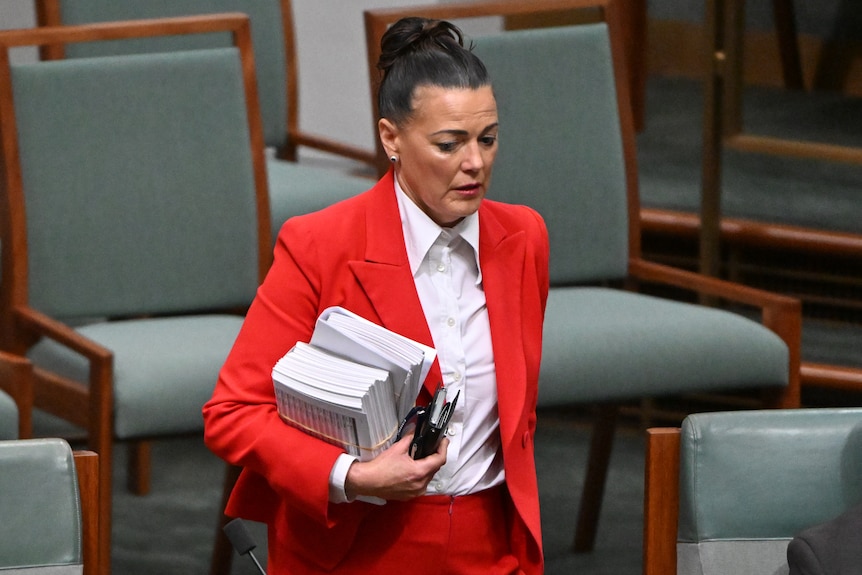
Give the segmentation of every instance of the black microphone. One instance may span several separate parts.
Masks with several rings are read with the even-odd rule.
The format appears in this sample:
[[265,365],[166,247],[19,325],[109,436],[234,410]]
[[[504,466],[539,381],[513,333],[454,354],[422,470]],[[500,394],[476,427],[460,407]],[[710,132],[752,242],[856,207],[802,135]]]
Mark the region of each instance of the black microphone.
[[252,551],[256,546],[245,524],[241,518],[235,518],[224,526],[223,530],[233,546],[240,555],[244,555],[248,554],[262,575],[266,575],[266,573]]

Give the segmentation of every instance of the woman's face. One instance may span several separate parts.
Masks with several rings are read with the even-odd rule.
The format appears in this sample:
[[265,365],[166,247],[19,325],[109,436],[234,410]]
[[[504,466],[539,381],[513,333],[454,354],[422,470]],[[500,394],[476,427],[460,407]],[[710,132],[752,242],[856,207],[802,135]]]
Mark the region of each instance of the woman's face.
[[413,116],[400,128],[386,119],[379,120],[380,135],[388,155],[397,157],[396,175],[403,190],[431,219],[441,226],[450,227],[477,210],[486,193],[497,148],[498,117],[495,98],[491,87],[487,86],[476,89],[456,89],[431,86],[423,86],[416,89],[413,98]]

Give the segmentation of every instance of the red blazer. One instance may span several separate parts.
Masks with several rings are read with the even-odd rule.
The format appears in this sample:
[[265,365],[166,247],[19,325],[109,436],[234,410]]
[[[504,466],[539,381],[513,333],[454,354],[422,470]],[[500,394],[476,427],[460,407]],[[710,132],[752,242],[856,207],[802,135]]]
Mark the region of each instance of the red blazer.
[[[225,513],[270,525],[271,544],[287,545],[306,560],[329,569],[338,564],[350,546],[360,522],[373,506],[365,503],[331,504],[328,500],[328,478],[335,460],[342,450],[286,425],[277,416],[271,373],[273,365],[298,341],[309,341],[318,315],[328,306],[339,305],[410,338],[434,346],[409,267],[391,171],[369,191],[315,213],[290,219],[279,233],[273,265],[250,308],[234,346],[221,371],[212,399],[203,408],[206,444],[217,456],[244,468]],[[485,199],[479,208],[480,234],[479,252],[496,364],[500,426],[506,481],[511,501],[510,542],[526,574],[542,573],[543,563],[533,441],[543,320],[548,288],[548,237],[542,218],[531,208],[503,204]],[[442,378],[436,361],[425,383],[423,402],[428,400],[434,384]],[[279,566],[269,565],[270,574],[277,575]]]

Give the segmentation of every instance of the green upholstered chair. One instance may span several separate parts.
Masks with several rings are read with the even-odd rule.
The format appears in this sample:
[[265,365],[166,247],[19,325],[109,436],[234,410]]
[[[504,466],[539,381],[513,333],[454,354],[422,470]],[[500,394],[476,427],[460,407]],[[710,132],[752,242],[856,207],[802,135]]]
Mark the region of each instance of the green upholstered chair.
[[862,408],[838,409],[827,408],[709,413],[688,416],[679,428],[648,429],[644,557],[644,575],[725,575],[745,573],[787,573],[786,550],[789,541],[803,529],[826,521],[862,501]]
[[[799,404],[799,346],[800,302],[641,259],[635,139],[616,4],[612,1],[590,0],[579,3],[598,12],[594,22],[555,28],[511,31],[475,38],[475,51],[490,70],[498,105],[500,141],[489,198],[529,205],[541,212],[549,229],[551,252],[551,287],[546,313],[538,405],[544,407],[597,403],[605,406],[595,428],[574,546],[578,552],[593,548],[614,427],[615,403],[656,396],[749,389],[765,390],[769,406],[793,407]],[[655,284],[669,286],[759,309],[766,326],[730,311],[639,293],[637,288]]]
[[0,517],[0,572],[11,575],[37,574],[42,575],[96,575],[97,536],[92,522],[97,516],[96,488],[98,459],[95,453],[73,453],[68,443],[60,438],[0,441]]
[[[36,405],[86,429],[88,445],[101,456],[101,530],[103,547],[109,550],[113,440],[131,443],[138,491],[147,491],[147,439],[202,431],[201,407],[211,394],[219,370],[243,322],[243,313],[270,265],[271,251],[262,130],[255,97],[249,22],[243,14],[228,16],[201,16],[140,23],[10,31],[0,34],[0,130],[4,137],[0,206],[2,242],[2,345],[28,358],[33,362]],[[10,65],[6,55],[11,47],[216,31],[232,36],[236,46],[164,53],[71,59]],[[109,558],[102,557],[102,573],[109,573]]]
[[[258,80],[257,84],[266,145],[275,150],[275,157],[268,157],[267,168],[271,201],[272,232],[274,239],[283,223],[291,216],[318,210],[330,204],[368,189],[374,183],[368,178],[349,175],[340,171],[296,163],[298,147],[307,147],[359,161],[370,166],[374,161],[374,152],[303,131],[299,128],[298,66],[291,1],[286,0],[113,0],[36,0],[40,24],[45,26],[79,24],[224,12],[240,12],[248,14],[252,22],[252,34]],[[89,43],[64,46],[49,46],[41,52],[45,58],[75,58],[87,56],[183,49],[230,44],[227,35],[162,37],[128,42]]]
[[32,433],[32,412],[33,400],[32,367],[29,361],[23,357],[0,351],[0,440],[21,439],[29,438]]

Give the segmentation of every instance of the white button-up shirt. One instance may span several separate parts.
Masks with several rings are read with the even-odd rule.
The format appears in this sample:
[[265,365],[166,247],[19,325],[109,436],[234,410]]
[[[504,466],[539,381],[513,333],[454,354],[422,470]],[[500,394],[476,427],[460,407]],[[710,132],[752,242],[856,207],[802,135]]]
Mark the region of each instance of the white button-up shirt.
[[[442,228],[427,216],[401,189],[396,180],[395,186],[409,262],[421,304],[431,333],[449,401],[459,392],[458,403],[450,421],[447,435],[450,442],[447,453],[447,462],[436,474],[428,487],[428,494],[462,495],[482,490],[502,483],[504,478],[497,406],[496,375],[487,309],[479,263],[479,226],[478,213],[472,214],[451,228]],[[347,470],[354,459],[344,454],[336,464],[331,475],[330,498],[333,502],[346,501],[344,486]]]
[[461,495],[481,490],[501,483],[504,477],[500,444],[496,384],[496,375],[488,315],[479,262],[479,225],[478,212],[470,215],[451,228],[442,228],[432,220],[404,194],[396,182],[396,190],[409,262],[419,297],[434,342],[448,400],[459,394],[458,403],[449,424],[447,462],[437,473],[428,488],[428,492]]

